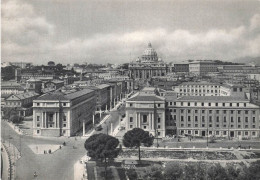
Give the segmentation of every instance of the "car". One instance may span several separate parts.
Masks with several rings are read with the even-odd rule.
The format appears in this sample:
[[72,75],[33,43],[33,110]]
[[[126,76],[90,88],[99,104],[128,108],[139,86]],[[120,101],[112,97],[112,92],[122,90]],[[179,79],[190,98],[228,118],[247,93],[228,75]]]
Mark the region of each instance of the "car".
[[95,128],[96,131],[101,131],[103,129],[101,125],[100,125],[96,127]]

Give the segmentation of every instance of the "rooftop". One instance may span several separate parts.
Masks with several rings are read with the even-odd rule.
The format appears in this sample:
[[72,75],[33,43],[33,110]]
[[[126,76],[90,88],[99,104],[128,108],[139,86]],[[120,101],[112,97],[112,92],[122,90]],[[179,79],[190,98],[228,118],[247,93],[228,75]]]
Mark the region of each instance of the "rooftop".
[[163,101],[166,100],[162,97],[161,97],[154,95],[138,95],[136,96],[135,96],[127,100],[128,101]]

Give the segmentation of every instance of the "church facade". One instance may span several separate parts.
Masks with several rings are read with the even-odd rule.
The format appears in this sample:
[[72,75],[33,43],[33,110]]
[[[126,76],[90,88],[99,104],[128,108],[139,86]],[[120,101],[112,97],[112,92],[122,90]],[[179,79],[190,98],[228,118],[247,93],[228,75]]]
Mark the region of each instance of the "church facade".
[[167,67],[166,63],[163,62],[161,58],[158,58],[156,51],[153,49],[151,43],[149,43],[147,48],[143,53],[140,60],[139,56],[134,63],[133,61],[129,64],[130,76],[133,79],[149,79],[155,76],[165,76],[167,72]]

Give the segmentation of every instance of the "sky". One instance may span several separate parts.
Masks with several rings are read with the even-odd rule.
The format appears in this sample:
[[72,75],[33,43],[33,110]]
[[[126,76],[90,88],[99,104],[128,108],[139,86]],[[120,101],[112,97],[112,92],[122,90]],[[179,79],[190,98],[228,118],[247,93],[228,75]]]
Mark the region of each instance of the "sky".
[[48,60],[63,64],[80,63],[114,63],[118,64],[130,62],[141,56],[150,41],[157,54],[166,62],[181,62],[190,59],[214,59],[230,61],[243,57],[254,58],[260,57],[260,0],[170,0],[78,0],[2,0],[1,8],[2,12],[1,31],[1,62],[32,62],[36,64],[47,64]]

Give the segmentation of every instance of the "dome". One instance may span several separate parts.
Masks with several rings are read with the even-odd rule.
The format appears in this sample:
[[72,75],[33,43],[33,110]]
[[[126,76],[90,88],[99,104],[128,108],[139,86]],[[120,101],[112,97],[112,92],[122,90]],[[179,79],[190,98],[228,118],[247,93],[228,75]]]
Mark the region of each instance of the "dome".
[[148,45],[147,49],[143,52],[142,59],[144,61],[157,61],[158,59],[156,51],[153,49],[151,43],[148,43]]

